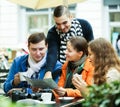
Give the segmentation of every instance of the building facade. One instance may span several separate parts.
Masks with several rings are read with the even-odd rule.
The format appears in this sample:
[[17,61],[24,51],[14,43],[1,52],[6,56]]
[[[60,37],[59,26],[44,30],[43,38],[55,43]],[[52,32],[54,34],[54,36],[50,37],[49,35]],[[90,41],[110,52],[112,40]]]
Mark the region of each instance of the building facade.
[[[49,28],[54,25],[53,16],[52,17],[53,10],[54,8],[45,9],[37,10],[33,10],[28,8],[22,7],[13,3],[12,3],[7,0],[0,0],[0,47],[9,48],[13,48],[13,49],[18,47],[25,43],[29,35],[30,34],[34,32],[43,31],[46,35]],[[115,41],[118,34],[119,32],[120,34],[120,0],[87,0],[84,2],[69,6],[70,10],[72,13],[74,17],[81,18],[85,19],[89,21],[93,28],[95,38],[102,37],[106,38],[107,39],[112,42],[115,47]]]

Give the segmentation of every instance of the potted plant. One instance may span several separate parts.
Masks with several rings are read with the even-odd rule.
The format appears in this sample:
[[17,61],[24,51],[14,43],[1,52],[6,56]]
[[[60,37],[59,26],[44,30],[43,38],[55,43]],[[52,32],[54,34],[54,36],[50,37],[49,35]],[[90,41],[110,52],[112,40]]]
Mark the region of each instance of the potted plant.
[[89,89],[89,97],[88,95],[82,103],[82,107],[120,107],[120,83],[119,81],[115,81],[109,84],[105,83],[99,86],[95,85],[88,87]]

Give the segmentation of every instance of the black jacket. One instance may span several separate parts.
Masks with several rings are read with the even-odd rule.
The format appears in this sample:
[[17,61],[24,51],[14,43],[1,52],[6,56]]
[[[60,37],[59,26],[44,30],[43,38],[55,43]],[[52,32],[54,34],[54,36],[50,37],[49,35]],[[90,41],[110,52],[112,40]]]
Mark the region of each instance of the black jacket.
[[[57,60],[58,59],[59,61],[59,57],[57,56],[59,56],[60,44],[60,37],[56,31],[56,29],[54,25],[48,32],[47,37],[48,45],[48,49],[47,62],[47,66],[46,71],[52,71]],[[94,39],[93,32],[92,28],[88,21],[87,21],[83,19],[77,19],[80,23],[82,27],[83,35],[84,37],[88,42]]]

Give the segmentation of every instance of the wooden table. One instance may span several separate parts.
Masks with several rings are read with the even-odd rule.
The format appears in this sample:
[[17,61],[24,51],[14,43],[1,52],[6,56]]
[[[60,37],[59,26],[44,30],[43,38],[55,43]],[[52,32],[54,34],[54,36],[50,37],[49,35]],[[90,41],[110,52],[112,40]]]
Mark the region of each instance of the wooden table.
[[51,107],[80,107],[81,103],[84,99],[82,98],[75,98],[75,99],[69,102],[63,102],[58,99],[56,99],[56,104]]

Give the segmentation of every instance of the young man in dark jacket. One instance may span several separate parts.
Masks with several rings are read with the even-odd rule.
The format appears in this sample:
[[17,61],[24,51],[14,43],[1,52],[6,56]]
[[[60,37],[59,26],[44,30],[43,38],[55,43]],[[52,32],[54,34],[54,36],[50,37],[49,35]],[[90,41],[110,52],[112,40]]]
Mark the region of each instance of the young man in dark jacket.
[[87,41],[88,42],[94,39],[93,32],[92,28],[88,21],[81,19],[73,19],[67,7],[62,5],[58,6],[57,6],[54,11],[53,16],[54,14],[54,20],[56,25],[53,26],[48,32],[47,39],[48,43],[48,47],[47,62],[47,66],[46,71],[49,71],[45,74],[45,78],[51,77],[51,71],[52,71],[55,64],[58,58],[59,61],[60,60],[61,63],[64,63],[66,58],[65,53],[64,53],[66,49],[66,44],[68,40],[72,37],[77,36],[83,36]]

